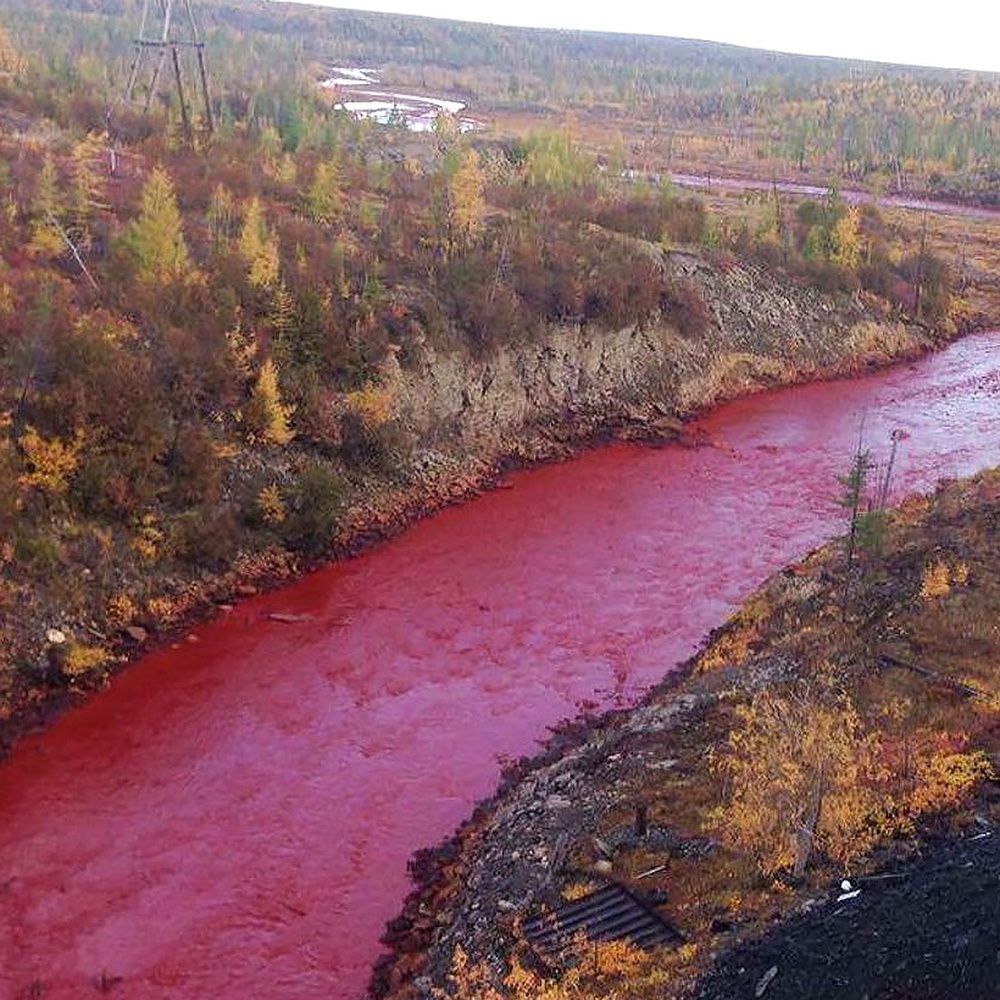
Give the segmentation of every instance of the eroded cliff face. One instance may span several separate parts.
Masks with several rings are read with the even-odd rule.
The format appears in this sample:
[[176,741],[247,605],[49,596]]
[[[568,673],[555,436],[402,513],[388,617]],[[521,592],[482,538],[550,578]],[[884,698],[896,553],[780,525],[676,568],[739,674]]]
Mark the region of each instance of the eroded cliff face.
[[539,340],[517,343],[481,358],[460,350],[441,354],[426,346],[421,356],[402,367],[394,358],[384,371],[399,416],[419,451],[461,451],[488,460],[504,455],[535,457],[545,452],[545,442],[581,439],[602,428],[629,426],[636,431],[664,432],[676,426],[675,419],[762,388],[851,373],[931,349],[941,338],[920,327],[902,322],[874,302],[847,295],[832,296],[799,286],[755,266],[736,264],[721,268],[692,253],[671,252],[660,255],[669,279],[693,296],[700,313],[697,332],[681,333],[692,324],[668,308],[652,325],[608,331],[584,324],[553,327]]
[[[107,595],[98,588],[81,588],[70,602],[55,585],[37,588],[8,631],[9,662],[24,665],[6,703],[0,691],[0,709],[12,723],[0,725],[0,746],[51,705],[100,685],[114,665],[137,654],[149,639],[155,642],[260,586],[275,586],[301,572],[306,565],[372,544],[446,504],[465,499],[493,481],[504,462],[555,459],[608,432],[627,438],[699,437],[684,427],[681,419],[725,400],[777,385],[847,374],[929,350],[945,339],[919,326],[902,322],[878,303],[850,295],[828,296],[755,265],[711,262],[701,254],[664,251],[644,245],[665,271],[667,294],[661,314],[647,325],[607,331],[585,323],[550,327],[532,339],[512,331],[506,346],[476,356],[467,348],[434,349],[429,343],[408,346],[406,357],[391,355],[383,370],[385,392],[396,420],[386,444],[384,465],[346,478],[329,545],[306,556],[262,531],[234,522],[231,550],[220,554],[224,569],[216,574],[177,560],[143,561],[129,548],[118,547],[114,571],[120,591],[145,595],[145,607],[124,627],[109,617]],[[248,449],[230,462],[233,493],[255,489],[253,477],[266,470],[273,480],[288,480],[310,453],[310,443],[298,441],[285,451]],[[107,636],[107,657],[93,677],[65,676],[54,659],[50,633],[87,643],[91,635]]]

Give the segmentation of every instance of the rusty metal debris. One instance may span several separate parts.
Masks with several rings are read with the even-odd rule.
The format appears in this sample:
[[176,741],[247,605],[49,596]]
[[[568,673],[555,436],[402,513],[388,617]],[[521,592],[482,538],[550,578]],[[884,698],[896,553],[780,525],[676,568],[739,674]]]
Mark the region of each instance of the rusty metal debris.
[[645,948],[666,944],[678,944],[684,937],[653,909],[622,885],[612,882],[587,895],[526,919],[522,924],[522,932],[541,959],[548,965],[565,966],[574,958],[581,934],[593,942],[624,939],[637,946]]

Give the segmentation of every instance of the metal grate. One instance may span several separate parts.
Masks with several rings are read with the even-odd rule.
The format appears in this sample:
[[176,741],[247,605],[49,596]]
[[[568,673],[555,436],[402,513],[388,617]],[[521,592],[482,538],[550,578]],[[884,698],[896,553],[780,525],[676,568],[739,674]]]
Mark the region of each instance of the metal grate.
[[683,936],[655,911],[621,885],[611,883],[581,898],[561,905],[555,909],[526,919],[522,925],[524,935],[542,959],[548,963],[562,965],[573,956],[580,932],[593,942],[623,939],[644,948],[665,944],[675,944],[683,941]]

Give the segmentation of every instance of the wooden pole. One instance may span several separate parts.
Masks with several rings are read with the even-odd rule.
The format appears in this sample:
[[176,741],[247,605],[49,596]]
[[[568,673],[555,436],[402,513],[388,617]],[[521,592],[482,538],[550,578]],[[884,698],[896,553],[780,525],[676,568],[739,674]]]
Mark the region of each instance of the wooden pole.
[[176,46],[172,46],[171,51],[175,77],[180,104],[180,108],[184,133],[190,138],[191,133],[191,127],[188,112],[187,104],[184,93],[179,57]]
[[143,114],[148,113],[159,87],[165,62],[170,57],[184,131],[190,137],[194,131],[191,111],[183,80],[184,69],[181,64],[180,49],[194,49],[197,62],[198,80],[193,83],[195,91],[199,91],[204,105],[205,130],[209,133],[215,132],[203,43],[199,37],[191,0],[184,0],[189,37],[174,37],[174,0],[156,0],[156,13],[161,21],[161,26],[155,39],[146,37],[150,19],[150,0],[144,0],[139,35],[135,43],[135,53],[129,72],[124,99],[130,102],[134,97],[146,49],[158,50],[151,78],[143,103]]

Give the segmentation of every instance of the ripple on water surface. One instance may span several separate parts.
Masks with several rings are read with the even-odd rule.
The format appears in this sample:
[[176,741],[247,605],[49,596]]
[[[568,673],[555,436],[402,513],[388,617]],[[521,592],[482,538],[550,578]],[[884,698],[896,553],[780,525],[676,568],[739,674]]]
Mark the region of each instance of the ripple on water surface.
[[[354,997],[364,984],[383,922],[394,914],[407,888],[404,864],[414,849],[442,838],[495,783],[498,756],[529,753],[546,728],[590,700],[610,705],[633,697],[678,662],[764,576],[837,529],[834,476],[848,464],[863,416],[869,443],[882,449],[895,428],[908,434],[897,463],[897,489],[907,491],[1000,462],[1000,335],[967,338],[940,355],[867,378],[769,393],[725,407],[702,422],[718,449],[612,447],[511,477],[510,486],[443,513],[359,559],[321,571],[282,592],[242,603],[233,614],[196,630],[201,642],[149,655],[93,700],[19,746],[0,774],[0,995],[16,997],[42,982],[46,998],[79,997],[103,974],[122,977],[130,998]],[[265,618],[275,609],[312,617],[287,625]]]

